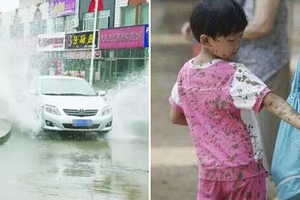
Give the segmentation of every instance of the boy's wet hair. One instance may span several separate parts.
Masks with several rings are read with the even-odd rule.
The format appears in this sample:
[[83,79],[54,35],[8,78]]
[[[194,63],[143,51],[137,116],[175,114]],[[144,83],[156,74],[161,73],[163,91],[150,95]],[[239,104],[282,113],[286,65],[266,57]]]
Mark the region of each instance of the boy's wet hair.
[[245,14],[243,8],[239,5],[233,0],[203,0],[196,5],[192,12],[190,19],[190,26],[194,36],[197,41],[200,42],[200,34],[205,34],[215,39],[216,37],[223,36],[225,37],[231,34],[236,33],[243,31],[248,24],[248,22]]

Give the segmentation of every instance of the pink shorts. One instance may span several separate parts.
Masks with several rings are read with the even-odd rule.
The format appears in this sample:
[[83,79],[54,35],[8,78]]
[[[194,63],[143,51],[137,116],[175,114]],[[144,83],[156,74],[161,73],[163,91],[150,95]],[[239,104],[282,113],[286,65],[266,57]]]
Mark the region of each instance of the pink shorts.
[[240,180],[236,181],[220,181],[200,180],[198,186],[198,191],[197,200],[266,200],[266,178],[267,176],[264,172],[263,174],[250,178]]

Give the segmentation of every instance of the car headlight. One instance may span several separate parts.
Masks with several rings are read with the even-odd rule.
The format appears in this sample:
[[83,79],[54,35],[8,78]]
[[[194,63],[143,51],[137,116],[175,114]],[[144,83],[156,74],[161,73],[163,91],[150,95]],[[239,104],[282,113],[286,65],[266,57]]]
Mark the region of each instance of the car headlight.
[[56,115],[60,115],[60,113],[58,109],[54,106],[49,105],[45,105],[44,107],[46,112]]
[[111,107],[109,106],[107,106],[103,108],[102,111],[101,115],[104,116],[102,115],[106,115],[110,114],[111,110]]

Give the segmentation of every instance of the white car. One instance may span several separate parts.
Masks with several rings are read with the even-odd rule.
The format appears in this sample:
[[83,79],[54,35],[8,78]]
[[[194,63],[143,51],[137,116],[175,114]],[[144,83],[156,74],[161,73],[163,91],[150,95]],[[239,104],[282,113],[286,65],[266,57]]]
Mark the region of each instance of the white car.
[[42,127],[44,130],[63,131],[88,131],[107,132],[112,129],[112,121],[113,119],[112,110],[105,98],[105,92],[97,91],[86,81],[83,79],[78,77],[62,76],[40,76],[32,82],[29,88],[29,93],[32,94],[37,95],[42,108]]

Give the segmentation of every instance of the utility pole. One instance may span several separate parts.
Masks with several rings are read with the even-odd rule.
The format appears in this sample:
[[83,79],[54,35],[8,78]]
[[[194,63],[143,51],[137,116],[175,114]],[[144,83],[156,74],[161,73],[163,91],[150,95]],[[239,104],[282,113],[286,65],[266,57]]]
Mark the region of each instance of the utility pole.
[[[95,49],[96,31],[97,20],[98,6],[98,0],[96,0],[94,11],[94,19],[93,36],[93,42],[92,47],[91,60],[90,71],[89,78],[89,82],[92,86],[93,81],[93,77],[94,65],[93,67],[94,63],[94,59]],[[99,28],[100,30],[100,27]]]

